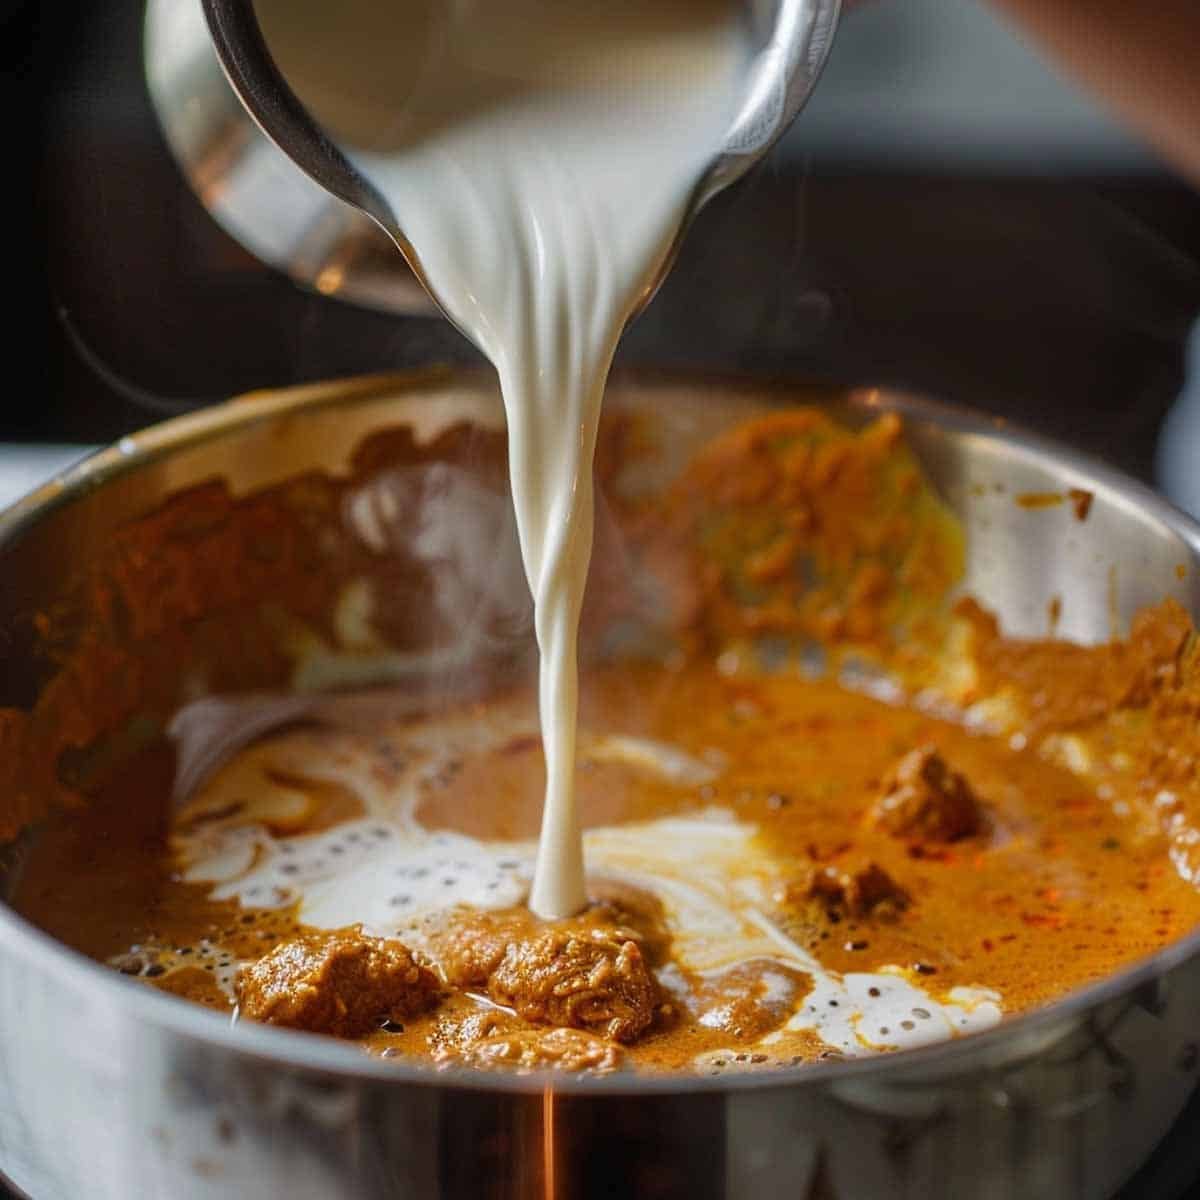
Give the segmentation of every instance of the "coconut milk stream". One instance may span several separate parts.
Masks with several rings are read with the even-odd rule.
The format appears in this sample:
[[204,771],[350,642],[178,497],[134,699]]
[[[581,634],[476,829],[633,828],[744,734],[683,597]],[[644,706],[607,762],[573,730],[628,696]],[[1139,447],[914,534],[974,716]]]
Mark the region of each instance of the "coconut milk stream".
[[435,295],[451,319],[488,355],[498,371],[508,422],[511,481],[524,566],[534,598],[540,660],[539,703],[547,773],[545,809],[529,905],[545,918],[569,915],[585,905],[582,838],[574,797],[577,708],[577,632],[592,543],[593,501],[592,461],[604,384],[621,330],[670,253],[693,189],[717,153],[731,122],[748,53],[733,0],[447,0],[344,0],[258,0],[257,11],[269,46],[296,92],[388,200]]

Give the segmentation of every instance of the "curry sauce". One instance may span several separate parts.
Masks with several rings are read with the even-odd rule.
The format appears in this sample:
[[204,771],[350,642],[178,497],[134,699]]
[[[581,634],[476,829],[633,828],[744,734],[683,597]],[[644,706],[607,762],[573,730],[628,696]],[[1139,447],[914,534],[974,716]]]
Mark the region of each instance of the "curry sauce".
[[[774,889],[765,901],[771,922],[832,973],[899,973],[939,997],[965,986],[989,988],[1007,1016],[1046,1002],[1158,949],[1200,922],[1200,895],[1172,869],[1162,833],[1127,815],[1115,798],[1029,748],[895,701],[890,703],[802,673],[734,669],[727,663],[678,668],[625,664],[594,674],[587,691],[584,726],[591,734],[644,735],[698,759],[721,758],[713,782],[683,785],[623,765],[585,759],[579,771],[585,823],[615,826],[717,808],[756,831],[757,854],[771,861]],[[587,1021],[570,1007],[521,1007],[521,970],[497,988],[486,969],[460,970],[444,936],[427,937],[422,955],[441,978],[442,998],[415,1006],[385,996],[355,1034],[371,1052],[477,1065],[570,1065],[609,1070],[619,1061],[658,1070],[693,1070],[707,1052],[731,1067],[771,1066],[841,1053],[808,1030],[762,1043],[790,1018],[809,985],[796,961],[776,960],[775,1005],[755,1002],[754,962],[699,973],[677,963],[673,992],[650,981],[672,958],[672,923],[635,889],[597,876],[583,924],[535,922],[524,909],[499,910],[498,946],[546,954],[560,967],[572,931],[610,947],[614,964],[628,943],[645,967],[638,1020],[614,1028],[608,1008],[585,989],[606,1020]],[[240,997],[243,1014],[337,1034],[350,1026],[303,1015],[286,1020],[253,1000],[253,978],[235,990],[216,986],[223,966],[260,961],[295,939],[313,938],[296,903],[263,909],[210,899],[207,888],[183,881],[169,840],[169,754],[146,754],[84,811],[43,834],[26,863],[15,904],[59,940],[180,995],[228,1011]],[[539,746],[527,737],[513,739],[426,790],[418,816],[425,828],[516,841],[535,836],[541,767]],[[969,825],[898,824],[886,817],[915,752],[970,794]],[[540,1053],[523,1042],[550,1027],[576,1028],[581,1036]],[[487,930],[463,908],[467,943],[478,948]],[[876,872],[884,887],[854,889],[867,871]],[[722,988],[734,999],[714,1017]],[[583,975],[605,957],[596,951]]]
[[[461,429],[424,448],[397,433],[373,436],[346,481],[311,476],[236,502],[206,484],[130,530],[74,600],[72,648],[33,713],[4,713],[0,732],[14,747],[3,767],[19,821],[50,809],[26,851],[12,903],[65,944],[148,984],[224,1012],[355,1041],[369,1054],[436,1067],[597,1072],[758,1070],[902,1048],[976,1030],[1048,1002],[1154,952],[1200,924],[1196,858],[1200,837],[1200,672],[1191,620],[1171,601],[1140,614],[1128,639],[1095,647],[1008,638],[980,602],[953,599],[964,553],[959,526],[922,476],[892,416],[852,434],[810,409],[744,422],[704,446],[670,487],[652,495],[621,489],[621,469],[654,449],[628,420],[607,426],[598,458],[623,554],[599,554],[585,626],[650,629],[618,654],[593,637],[583,675],[578,783],[588,865],[589,908],[566,921],[540,922],[525,907],[545,776],[533,689],[494,663],[421,698],[381,687],[294,705],[287,682],[315,679],[450,636],[429,616],[406,623],[388,595],[423,611],[437,578],[344,541],[343,516],[380,474],[461,458],[499,494],[503,473]],[[218,740],[198,751],[184,735],[193,678],[206,677]],[[118,666],[129,682],[112,705],[95,703]],[[251,564],[236,581],[215,582],[228,559]],[[213,654],[229,636],[247,655]]]

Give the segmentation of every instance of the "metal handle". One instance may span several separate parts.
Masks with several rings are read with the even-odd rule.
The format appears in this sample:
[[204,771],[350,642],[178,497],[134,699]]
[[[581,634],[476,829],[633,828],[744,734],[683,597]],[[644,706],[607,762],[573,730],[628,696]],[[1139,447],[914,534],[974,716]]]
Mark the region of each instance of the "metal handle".
[[251,0],[202,0],[204,15],[224,73],[241,102],[264,134],[313,180],[334,195],[368,215],[398,244],[407,257],[411,258],[393,212],[376,188],[357,170],[314,119],[286,81],[268,49]]
[[764,13],[762,3],[751,3],[752,12],[765,26],[766,42],[758,52],[748,75],[745,97],[727,135],[722,151],[707,173],[697,193],[694,206],[697,210],[716,194],[740,178],[772,148],[807,102],[825,65],[840,16],[843,0],[775,0]]

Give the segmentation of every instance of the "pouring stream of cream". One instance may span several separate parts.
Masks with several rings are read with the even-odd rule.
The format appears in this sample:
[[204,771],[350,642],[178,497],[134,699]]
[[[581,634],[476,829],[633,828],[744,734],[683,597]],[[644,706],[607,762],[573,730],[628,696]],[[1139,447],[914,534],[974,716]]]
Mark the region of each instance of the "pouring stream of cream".
[[343,0],[257,0],[256,9],[271,51],[296,92],[390,204],[445,313],[485,352],[497,369],[507,416],[511,481],[523,562],[533,595],[540,660],[539,703],[547,772],[545,807],[529,906],[543,918],[571,915],[586,904],[582,836],[574,795],[578,680],[577,634],[592,545],[593,501],[592,462],[604,386],[620,333],[672,249],[693,190],[717,153],[732,119],[749,54],[734,0],[442,0]]

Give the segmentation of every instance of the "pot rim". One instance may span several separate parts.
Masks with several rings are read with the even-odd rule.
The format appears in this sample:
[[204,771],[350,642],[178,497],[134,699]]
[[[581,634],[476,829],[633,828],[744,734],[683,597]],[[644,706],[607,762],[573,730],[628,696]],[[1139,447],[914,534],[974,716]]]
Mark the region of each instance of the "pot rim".
[[[12,952],[71,988],[120,1005],[159,1030],[274,1065],[379,1084],[517,1094],[546,1093],[601,1096],[765,1091],[836,1082],[860,1083],[892,1075],[900,1086],[911,1072],[952,1075],[962,1058],[974,1059],[1026,1038],[1029,1042],[1072,1023],[1097,1005],[1136,993],[1200,952],[1200,929],[1109,976],[987,1030],[912,1049],[755,1073],[581,1077],[542,1072],[521,1075],[456,1068],[438,1069],[383,1061],[335,1039],[247,1022],[237,1022],[124,977],[57,941],[0,901],[0,952]],[[432,389],[463,380],[483,381],[486,372],[436,367],[424,370],[352,378],[239,396],[212,408],[155,424],[81,460],[0,513],[0,546],[14,540],[58,508],[147,463],[247,426],[316,408]],[[1053,467],[1069,483],[1100,485],[1112,500],[1162,523],[1182,539],[1200,564],[1200,524],[1143,484],[1097,458],[994,416],[912,394],[871,387],[844,391],[831,407],[865,414],[895,412],[906,419],[969,436],[1002,440],[1019,448],[1030,462]],[[812,386],[799,379],[640,371],[627,377],[642,386],[700,383],[767,397]]]

